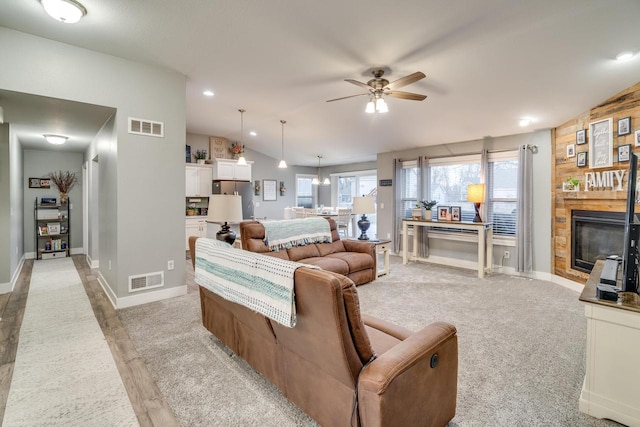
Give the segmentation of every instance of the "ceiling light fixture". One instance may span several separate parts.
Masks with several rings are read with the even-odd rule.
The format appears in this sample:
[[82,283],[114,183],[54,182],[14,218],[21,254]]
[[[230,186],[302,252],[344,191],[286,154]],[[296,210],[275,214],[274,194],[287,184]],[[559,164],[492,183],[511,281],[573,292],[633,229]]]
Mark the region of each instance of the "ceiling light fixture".
[[77,23],[81,18],[87,14],[86,8],[78,2],[74,0],[39,0],[47,13],[53,18],[64,23]]
[[365,112],[371,114],[375,112],[381,113],[385,113],[389,111],[388,107],[386,103],[382,97],[382,94],[377,94],[371,98],[366,107]]
[[282,132],[281,159],[278,168],[287,168],[287,165],[284,156],[284,126],[286,122],[285,120],[280,120],[280,121],[282,125]]
[[240,145],[242,152],[241,151],[240,156],[238,159],[238,165],[247,165],[246,159],[245,158],[243,154],[244,154],[243,133],[243,115],[246,110],[242,109],[237,110],[241,113],[241,124]]
[[256,135],[257,137],[257,133],[254,131],[250,131],[250,135],[255,137]]
[[[318,160],[318,172],[317,176],[313,178],[312,183],[312,185],[319,185],[321,176],[320,173],[321,165],[320,165],[322,157],[324,156],[318,155],[317,154]],[[323,181],[322,180],[322,185],[330,185],[331,183],[328,177],[325,177]]]
[[631,59],[634,55],[634,53],[630,51],[625,51],[616,55],[616,60],[621,61],[626,61]]
[[204,92],[203,90],[203,95],[210,97],[214,96],[214,92],[210,90],[205,90]]
[[55,145],[60,145],[65,143],[68,138],[67,136],[49,134],[45,134],[43,135],[47,142],[48,142]]
[[521,127],[525,127],[531,124],[532,120],[529,118],[523,118],[519,120],[519,126]]

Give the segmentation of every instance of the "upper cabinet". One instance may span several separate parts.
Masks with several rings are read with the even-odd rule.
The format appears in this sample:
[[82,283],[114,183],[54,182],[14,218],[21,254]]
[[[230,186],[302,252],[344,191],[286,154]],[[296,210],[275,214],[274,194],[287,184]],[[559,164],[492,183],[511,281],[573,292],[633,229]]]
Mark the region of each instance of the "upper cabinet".
[[190,197],[196,196],[203,197],[207,197],[211,194],[212,190],[213,169],[211,165],[187,165],[186,168],[185,191],[185,196]]
[[230,180],[251,181],[251,167],[253,162],[249,162],[245,165],[238,165],[237,160],[225,159],[215,159],[213,165],[213,180]]

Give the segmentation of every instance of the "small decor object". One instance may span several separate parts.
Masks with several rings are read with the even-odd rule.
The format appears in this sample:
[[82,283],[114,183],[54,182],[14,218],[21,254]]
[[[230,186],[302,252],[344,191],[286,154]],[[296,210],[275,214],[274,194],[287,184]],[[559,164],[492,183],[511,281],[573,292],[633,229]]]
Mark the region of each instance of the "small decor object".
[[207,157],[207,151],[205,150],[196,150],[195,154],[193,154],[194,158],[195,158],[197,163],[200,164],[204,164]]
[[414,209],[413,207],[411,213],[413,221],[414,220],[419,220],[423,219],[423,211],[420,204],[416,204]]
[[618,130],[617,135],[620,136],[626,135],[631,133],[631,117],[628,117],[618,120]]
[[586,131],[587,130],[583,129],[576,132],[576,144],[579,145],[585,144],[587,142],[586,139]]
[[635,143],[635,147],[639,147],[640,145],[640,130],[636,130],[638,131],[635,131],[635,140],[634,138]]
[[260,184],[260,180],[256,180],[254,183],[254,195],[259,197],[261,189],[262,188]]
[[191,147],[190,145],[186,145],[186,163],[191,163]]
[[631,144],[627,144],[625,145],[618,146],[618,162],[630,161]]
[[44,225],[38,227],[39,235],[44,236],[49,234],[48,227]]
[[277,186],[277,181],[275,180],[263,180],[263,200],[266,201],[276,201],[277,199],[277,192],[276,194]]
[[66,204],[68,199],[68,194],[73,187],[77,182],[77,176],[75,172],[63,171],[56,172],[49,173],[49,178],[57,186],[60,193],[60,204]]
[[579,181],[577,178],[573,177],[568,177],[563,184],[563,191],[566,192],[575,192],[579,191]]
[[227,153],[228,151],[227,146],[228,142],[227,142],[226,138],[218,137],[210,137],[209,144],[211,154],[213,158],[219,158],[223,159],[227,158]]
[[41,200],[41,205],[54,205],[57,203],[57,199],[56,198],[46,197],[42,197]]
[[570,158],[575,157],[575,145],[573,144],[569,144],[567,147],[567,158]]
[[437,201],[435,200],[430,201],[424,200],[423,200],[419,202],[419,204],[425,210],[424,217],[427,221],[431,221],[432,219],[432,209],[436,204],[437,206]]
[[279,191],[281,196],[285,196],[286,192],[286,188],[284,182],[285,181],[280,181]]
[[457,206],[452,206],[451,209],[451,220],[454,221],[461,221],[461,207]]
[[581,152],[577,153],[577,165],[578,167],[582,167],[586,166],[587,162],[587,152]]
[[230,147],[229,150],[232,155],[234,159],[238,159],[239,156],[244,153],[244,146],[239,143],[233,142]]
[[48,233],[48,234],[53,235],[60,234],[60,224],[58,223],[47,223]]
[[439,206],[438,209],[438,220],[441,221],[447,221],[450,216],[450,210],[449,206]]
[[591,153],[589,156],[589,165],[590,169],[611,167],[613,164],[613,130],[612,118],[608,118],[599,121],[590,123],[589,126],[589,152]]

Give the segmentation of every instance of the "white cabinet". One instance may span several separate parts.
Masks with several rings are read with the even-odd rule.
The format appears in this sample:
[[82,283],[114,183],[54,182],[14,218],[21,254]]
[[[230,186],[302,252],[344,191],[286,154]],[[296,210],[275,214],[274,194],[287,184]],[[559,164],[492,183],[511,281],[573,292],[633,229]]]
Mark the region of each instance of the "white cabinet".
[[185,241],[186,245],[186,249],[189,249],[189,236],[206,237],[207,233],[207,224],[205,218],[187,218],[185,222],[186,222],[186,237]]
[[203,197],[208,197],[212,191],[213,170],[211,165],[191,165],[186,166],[185,185],[185,195],[188,197],[196,196]]
[[249,162],[245,165],[238,165],[237,160],[223,159],[215,159],[213,166],[213,180],[232,180],[251,181],[251,162]]

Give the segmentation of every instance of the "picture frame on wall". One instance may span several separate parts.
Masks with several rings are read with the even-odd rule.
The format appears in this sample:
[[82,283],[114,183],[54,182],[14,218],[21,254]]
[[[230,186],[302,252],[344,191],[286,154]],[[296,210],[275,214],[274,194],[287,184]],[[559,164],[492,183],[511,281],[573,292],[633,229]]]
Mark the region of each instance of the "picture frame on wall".
[[439,206],[438,209],[438,220],[442,220],[447,221],[450,217],[450,210],[449,206]]
[[628,161],[630,160],[631,144],[627,144],[625,145],[618,146],[618,162],[623,162]]
[[626,117],[618,120],[618,130],[617,135],[620,136],[626,135],[631,133],[631,117]]
[[587,165],[587,161],[588,153],[586,152],[578,152],[577,155],[577,166],[579,167],[583,167]]
[[586,131],[587,130],[583,129],[576,132],[576,144],[579,145],[585,144],[587,142],[586,139]]
[[264,179],[263,182],[263,201],[277,201],[277,180],[268,180]]
[[212,136],[209,139],[209,148],[210,158],[226,159],[228,154],[228,142],[226,138]]
[[575,146],[574,144],[570,144],[568,145],[567,146],[567,158],[570,158],[575,157]]
[[451,221],[461,221],[461,207],[459,206],[452,206],[451,209]]
[[611,167],[613,164],[613,118],[607,118],[589,124],[589,152],[591,153],[589,156],[589,166],[591,169]]
[[635,147],[639,147],[640,145],[640,130],[636,130],[638,131],[635,131],[635,140],[634,138],[635,143]]

